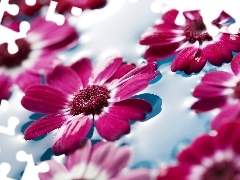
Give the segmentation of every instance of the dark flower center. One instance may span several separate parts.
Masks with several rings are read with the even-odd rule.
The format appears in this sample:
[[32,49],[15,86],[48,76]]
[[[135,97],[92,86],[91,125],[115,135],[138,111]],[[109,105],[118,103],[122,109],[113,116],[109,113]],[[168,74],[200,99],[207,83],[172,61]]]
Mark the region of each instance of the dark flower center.
[[238,82],[234,88],[234,92],[233,97],[237,99],[240,99],[240,82]]
[[232,162],[223,162],[215,164],[211,167],[211,169],[210,167],[204,175],[202,179],[205,180],[233,180],[234,178],[239,172]]
[[9,69],[12,68],[16,67],[21,65],[22,62],[28,58],[29,54],[31,51],[30,44],[23,38],[21,39],[16,40],[16,43],[18,47],[18,52],[14,54],[10,54],[8,51],[8,47],[7,43],[0,44],[0,66],[2,66]]
[[105,86],[91,85],[93,86],[89,86],[84,89],[80,90],[79,91],[78,93],[74,95],[73,101],[71,103],[71,107],[70,114],[74,116],[83,113],[84,115],[88,115],[92,114],[92,115],[96,114],[100,114],[103,108],[108,106],[108,101],[107,101],[110,97],[110,91]]
[[206,31],[206,27],[202,20],[194,20],[190,22],[189,22],[187,26],[185,27],[184,32],[185,37],[186,35],[186,40],[190,42],[190,43],[194,43],[198,40],[201,45],[203,41],[211,41],[212,39],[212,38]]

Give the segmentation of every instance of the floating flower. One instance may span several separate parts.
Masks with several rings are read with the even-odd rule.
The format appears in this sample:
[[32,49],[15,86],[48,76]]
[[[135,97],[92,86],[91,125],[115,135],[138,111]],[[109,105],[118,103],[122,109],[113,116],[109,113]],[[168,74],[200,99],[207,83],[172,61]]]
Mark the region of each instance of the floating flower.
[[232,55],[231,51],[240,52],[240,38],[239,34],[233,35],[226,32],[227,27],[230,25],[227,21],[231,19],[229,15],[224,12],[221,13],[219,17],[212,22],[212,24],[219,28],[219,34],[213,37],[209,35],[205,25],[199,11],[197,10],[191,11],[187,11],[183,12],[185,19],[185,23],[182,25],[178,25],[174,23],[179,12],[173,9],[162,15],[162,23],[156,25],[152,28],[148,30],[141,36],[140,43],[142,45],[148,45],[149,47],[144,54],[145,58],[149,61],[161,60],[172,55],[177,54],[173,61],[171,65],[171,70],[174,72],[178,70],[183,71],[188,74],[200,72],[208,60],[212,65],[217,66],[221,66],[224,62],[228,63],[232,60]]
[[47,164],[49,168],[48,172],[43,172],[39,173],[40,180],[53,180],[57,179],[66,180],[84,179],[99,180],[151,180],[149,170],[145,169],[137,169],[129,171],[126,173],[122,173],[123,168],[125,168],[130,160],[131,152],[129,147],[125,146],[119,147],[115,147],[114,143],[110,142],[101,142],[92,146],[90,140],[87,140],[83,146],[68,154],[66,158],[66,162],[64,165],[59,163],[54,160],[50,160],[41,162],[43,164]]
[[48,85],[35,85],[30,87],[25,91],[25,95],[22,100],[22,105],[27,109],[34,112],[47,114],[47,115],[35,121],[25,130],[24,135],[26,140],[32,139],[54,130],[60,128],[53,142],[53,150],[56,155],[69,152],[77,147],[79,143],[85,138],[94,123],[99,134],[104,138],[111,141],[118,139],[121,135],[129,133],[130,127],[128,120],[141,120],[145,119],[146,112],[150,112],[152,108],[148,102],[142,99],[130,98],[148,86],[149,81],[155,77],[158,73],[156,70],[156,63],[151,63],[145,64],[139,67],[135,67],[132,65],[122,64],[122,58],[116,57],[110,58],[93,68],[90,59],[84,58],[78,61],[69,67],[65,67],[61,65],[57,66],[53,71],[46,76],[46,81]]
[[[16,43],[18,47],[18,52],[14,54],[10,54],[7,49],[8,43],[0,44],[0,88],[1,86],[0,95],[0,100],[9,98],[11,91],[11,87],[16,83],[23,91],[27,86],[41,82],[40,74],[48,72],[51,69],[57,64],[61,62],[57,59],[56,53],[69,48],[77,44],[78,40],[78,35],[75,29],[69,25],[65,22],[62,26],[57,26],[55,23],[47,21],[41,17],[39,17],[30,22],[31,28],[28,32],[26,37],[16,40]],[[19,24],[15,22],[10,27],[16,31],[19,26]]]
[[160,169],[158,180],[240,180],[240,125],[239,123],[227,123],[220,128],[216,136],[210,135],[203,135],[199,137],[188,147],[181,152],[180,153],[177,158],[178,162],[175,166],[171,166],[164,171]]
[[231,63],[231,68],[233,73],[222,71],[216,71],[207,73],[203,76],[200,84],[194,89],[193,94],[194,97],[199,98],[199,100],[193,104],[191,108],[195,110],[198,113],[208,111],[216,108],[220,108],[220,112],[213,120],[211,125],[213,129],[217,129],[223,124],[230,121],[236,120],[240,118],[240,53],[238,53],[233,59]]

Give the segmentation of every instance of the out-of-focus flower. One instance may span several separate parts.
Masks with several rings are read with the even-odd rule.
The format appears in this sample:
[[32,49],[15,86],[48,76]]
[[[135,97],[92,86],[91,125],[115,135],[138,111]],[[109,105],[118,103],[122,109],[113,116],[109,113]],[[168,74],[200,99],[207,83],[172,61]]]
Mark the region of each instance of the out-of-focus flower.
[[27,109],[34,112],[48,114],[34,122],[24,131],[25,139],[32,139],[47,133],[55,129],[60,128],[54,139],[53,146],[53,152],[57,155],[71,151],[77,147],[79,143],[85,138],[94,123],[99,134],[107,140],[117,140],[121,135],[129,133],[130,127],[128,120],[141,120],[145,119],[146,113],[152,110],[151,106],[146,100],[131,97],[147,87],[149,82],[159,73],[156,69],[156,63],[152,63],[144,64],[139,67],[122,63],[122,58],[118,57],[111,57],[93,67],[90,59],[84,58],[71,65],[70,67],[65,67],[61,65],[57,66],[53,71],[46,76],[46,81],[47,85],[35,85],[30,87],[25,91],[25,95],[22,100],[22,105]]
[[[9,98],[11,92],[11,88],[15,83],[23,90],[28,86],[34,84],[41,83],[40,73],[45,73],[52,69],[55,65],[60,63],[60,60],[57,59],[56,53],[67,49],[72,47],[77,44],[79,36],[75,29],[69,25],[65,22],[62,26],[57,26],[55,23],[46,21],[43,17],[39,17],[30,21],[31,28],[28,32],[26,37],[16,40],[16,43],[18,47],[18,52],[14,54],[10,54],[7,49],[8,43],[0,44],[0,88],[0,100]],[[20,24],[15,22],[8,26],[14,30],[18,30]]]
[[59,163],[54,160],[50,160],[41,162],[42,163],[46,163],[50,169],[46,172],[39,173],[40,180],[73,180],[77,179],[106,180],[150,180],[150,175],[149,170],[145,169],[137,169],[129,171],[126,173],[122,173],[123,168],[125,168],[130,160],[131,152],[128,146],[124,146],[116,148],[113,142],[101,142],[92,146],[90,140],[87,140],[81,147],[72,152],[68,154],[66,158],[66,162],[64,165]]
[[190,109],[194,109],[198,113],[208,111],[216,108],[220,108],[220,112],[212,121],[211,125],[213,129],[217,129],[223,124],[240,118],[240,53],[238,53],[233,59],[231,63],[231,68],[233,73],[222,71],[216,71],[207,73],[203,76],[200,85],[196,86],[193,92],[193,96],[200,99],[192,105]]
[[175,72],[176,71],[183,71],[188,74],[200,72],[208,60],[213,66],[221,66],[224,62],[228,63],[232,60],[232,55],[231,51],[240,52],[240,38],[239,34],[234,35],[227,33],[227,27],[231,24],[227,22],[232,18],[224,12],[221,13],[219,17],[212,22],[212,24],[219,28],[220,33],[215,37],[210,36],[207,30],[199,11],[197,10],[191,11],[187,11],[183,12],[185,19],[185,23],[182,25],[177,25],[175,22],[177,16],[179,12],[174,9],[168,11],[162,15],[162,22],[156,25],[152,28],[143,33],[140,39],[140,44],[149,46],[144,55],[147,60],[150,61],[161,60],[172,55],[176,55],[171,65],[171,70]]
[[177,159],[178,161],[176,165],[168,167],[165,171],[160,170],[158,180],[240,180],[240,125],[239,123],[227,123],[220,128],[216,136],[208,135],[203,135],[197,138],[190,146],[185,149],[178,155]]

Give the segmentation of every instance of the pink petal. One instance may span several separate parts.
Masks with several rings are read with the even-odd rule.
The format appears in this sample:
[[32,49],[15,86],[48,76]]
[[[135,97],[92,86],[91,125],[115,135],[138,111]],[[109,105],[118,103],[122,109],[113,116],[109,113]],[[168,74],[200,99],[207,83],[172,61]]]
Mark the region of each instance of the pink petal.
[[[178,158],[179,162],[183,163],[196,164],[200,164],[202,160],[203,157],[210,156],[214,154],[215,150],[214,143],[214,139],[212,136],[206,135],[202,135],[195,140],[190,147],[185,149],[179,154],[177,158]],[[209,148],[206,148],[207,147]]]
[[234,34],[222,33],[220,36],[220,41],[217,43],[219,44],[227,49],[231,51],[238,52],[240,51],[240,35],[238,34]]
[[[133,76],[127,81],[123,84],[119,85],[119,87],[117,87],[117,91],[114,96],[113,98],[114,100],[112,101],[121,101],[129,98],[136,94],[142,90],[147,87],[150,80],[150,78],[148,74],[138,74],[134,76]],[[110,100],[111,102],[111,99]]]
[[229,92],[225,91],[227,89],[223,87],[214,86],[206,84],[200,84],[197,86],[196,87],[193,92],[193,96],[197,98],[211,98],[225,96],[229,94]]
[[103,138],[107,140],[112,141],[119,139],[122,135],[127,134],[130,132],[130,127],[129,122],[123,119],[112,116],[109,114],[105,113],[96,120],[95,121],[95,125],[98,132]]
[[122,146],[122,147],[117,148],[113,154],[113,156],[112,157],[107,159],[103,164],[102,162],[101,170],[107,171],[109,179],[110,178],[115,177],[122,169],[126,167],[130,159],[131,154],[130,152],[130,148],[126,146]]
[[[80,165],[85,164],[86,168],[89,162],[91,151],[92,145],[90,140],[85,140],[87,141],[83,143],[83,145],[72,153],[68,154],[67,158],[66,159],[66,163],[65,163],[68,170],[71,171],[75,168],[76,168]],[[82,177],[83,174],[86,169],[82,165],[82,168],[78,168],[78,175],[77,173],[76,178]]]
[[26,140],[30,140],[46,134],[58,128],[59,128],[66,122],[67,118],[67,117],[62,114],[55,114],[51,115],[48,115],[41,118],[35,121],[28,126],[24,133],[24,139]]
[[120,67],[118,69],[106,82],[107,83],[109,83],[113,81],[114,80],[116,80],[121,78],[125,75],[132,71],[132,70],[136,68],[136,66],[137,65],[133,64],[122,63]]
[[211,128],[215,130],[218,130],[223,124],[227,123],[232,122],[240,118],[240,103],[238,103],[234,104],[228,105],[221,109],[220,113],[212,120],[211,124]]
[[217,108],[223,107],[227,102],[227,101],[226,97],[216,97],[218,98],[201,99],[194,103],[191,107],[191,109],[195,110],[196,113],[199,113],[211,110]]
[[[31,24],[31,28],[28,33],[29,38],[30,37],[35,34],[40,34],[42,39],[39,43],[39,48],[49,47],[49,50],[61,50],[71,46],[74,44],[76,44],[78,39],[78,35],[75,29],[69,25],[68,25],[66,20],[63,25],[59,26],[55,23],[50,21],[46,21],[44,17],[38,17],[33,20],[30,24]],[[35,42],[36,45],[39,42]],[[55,44],[58,47],[54,47]]]
[[15,80],[15,83],[19,86],[22,91],[23,91],[28,87],[35,84],[41,84],[41,76],[30,72],[26,70],[27,71],[22,72],[24,73],[19,74]]
[[49,167],[49,171],[43,173],[39,173],[38,175],[40,179],[41,180],[53,180],[54,176],[55,176],[59,173],[60,174],[67,174],[69,173],[65,166],[64,165],[59,163],[54,160],[47,160],[49,161],[44,161],[44,163],[47,163]]
[[88,83],[90,78],[92,74],[92,71],[93,69],[91,60],[87,58],[83,58],[79,60],[78,61],[71,65],[71,67],[77,74],[80,78],[82,82],[84,88],[85,87],[89,84]]
[[227,63],[231,62],[232,58],[232,54],[231,51],[228,50],[219,44],[215,43],[216,44],[210,44],[203,48],[203,53],[206,58],[209,62],[215,66],[221,66],[224,62]]
[[108,113],[114,116],[125,119],[130,120],[141,120],[145,119],[146,113],[147,112],[151,112],[152,109],[151,104],[144,100],[140,99],[126,99],[126,100],[115,103],[109,108]]
[[192,165],[186,164],[182,164],[179,166],[173,167],[169,167],[166,169],[161,170],[163,171],[162,173],[160,168],[160,172],[158,176],[157,180],[186,180],[186,177],[188,177],[191,171],[192,167]]
[[175,24],[175,21],[179,12],[179,11],[176,10],[176,9],[172,9],[168,11],[162,15],[162,20],[166,22],[171,24]]
[[147,60],[148,61],[154,61],[163,59],[169,57],[174,54],[178,52],[176,50],[180,47],[182,43],[178,42],[174,42],[176,43],[172,43],[159,46],[150,46],[146,51],[144,55],[144,56]]
[[178,70],[183,71],[188,74],[200,72],[206,63],[206,59],[203,55],[201,50],[196,48],[195,46],[190,46],[185,48],[176,56],[176,57],[172,63],[171,66],[171,70],[174,72]]
[[10,87],[11,88],[13,84],[12,78],[11,80],[11,77],[3,75],[2,73],[0,76],[0,104],[2,99],[7,99],[9,98],[11,94],[11,91]]
[[231,65],[231,68],[234,73],[234,74],[238,76],[240,73],[240,53],[239,53],[234,56],[230,65]]
[[[227,141],[229,142],[228,146],[230,144],[232,145],[232,149],[237,153],[235,154],[239,154],[240,152],[240,138],[239,140],[240,134],[240,121],[239,121],[240,119],[237,120],[233,123],[229,123],[224,126],[231,126],[232,132],[232,138],[230,135],[231,139],[231,142]],[[220,128],[222,129],[224,125]],[[227,137],[228,135],[227,133],[227,135],[225,134]]]
[[147,31],[143,34],[142,34],[140,38],[140,42],[138,42],[142,45],[149,45],[154,46],[159,45],[163,45],[167,43],[174,42],[176,37],[180,36],[179,35],[170,30],[166,31],[162,31],[161,29],[154,28],[152,29]]
[[80,144],[84,139],[88,133],[92,126],[92,120],[88,117],[80,115],[76,116],[74,116],[67,122],[61,127],[59,131],[55,137],[53,144],[53,150],[56,155],[62,154],[65,153],[65,154],[75,150],[75,149],[79,147]]
[[60,65],[54,68],[54,69],[51,73],[47,74],[46,79],[47,84],[54,87],[59,90],[67,94],[72,95],[78,92],[78,90],[82,88],[82,84],[81,80],[75,72],[69,67],[68,67]]
[[202,79],[201,78],[202,83],[215,86],[228,87],[232,87],[236,85],[231,86],[231,85],[232,84],[226,83],[230,80],[234,78],[234,75],[230,73],[222,71],[217,71],[213,72],[209,72],[204,75]]
[[[106,61],[108,62],[105,66],[103,70],[98,73],[97,74],[96,78],[94,80],[94,84],[102,84],[106,81],[117,71],[120,66],[121,66],[122,62],[123,59],[119,57],[114,58],[110,57],[109,60]],[[97,66],[96,66],[97,68],[99,67]]]
[[140,169],[135,169],[126,173],[126,174],[121,175],[111,179],[112,180],[150,180],[152,179],[151,175],[150,170],[146,169],[142,169],[138,168]]
[[224,24],[225,23],[232,18],[230,15],[223,11],[222,11],[219,16],[219,17],[214,20],[213,20],[212,24],[218,23],[219,24]]
[[193,10],[189,11],[184,11],[183,14],[187,21],[191,21],[190,22],[194,20],[202,20],[202,18],[200,14],[200,11],[198,10]]
[[39,113],[47,114],[56,113],[63,113],[63,112],[68,106],[68,100],[66,95],[54,88],[50,86],[46,85],[34,85],[29,87],[28,87],[25,92],[25,96],[22,98],[21,102],[22,106],[28,110]]

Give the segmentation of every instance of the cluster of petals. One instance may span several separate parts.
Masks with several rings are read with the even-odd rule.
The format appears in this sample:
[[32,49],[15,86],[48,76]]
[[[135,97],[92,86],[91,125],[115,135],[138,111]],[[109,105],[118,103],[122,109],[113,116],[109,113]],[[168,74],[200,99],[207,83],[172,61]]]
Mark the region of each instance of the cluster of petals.
[[[33,19],[30,23],[30,29],[28,32],[26,37],[16,40],[16,43],[18,47],[18,52],[14,54],[9,54],[7,47],[8,47],[7,43],[0,44],[0,51],[1,55],[0,60],[0,101],[3,99],[8,99],[11,93],[11,88],[15,83],[23,90],[30,85],[34,84],[41,83],[41,74],[46,73],[52,69],[55,65],[60,63],[60,61],[57,57],[57,53],[61,51],[66,50],[76,45],[78,41],[79,37],[77,32],[74,27],[70,26],[66,21],[61,27],[52,22],[46,20],[42,17],[38,17]],[[19,22],[15,21],[8,27],[17,31],[19,30]]]
[[[72,0],[55,0],[56,3],[57,1],[56,12],[60,13],[71,12],[72,7],[75,7],[83,9],[81,10],[90,9],[97,9],[102,7],[106,5],[107,1],[108,0],[80,0],[76,1]],[[12,4],[17,4],[19,7],[19,15],[22,16],[28,16],[30,17],[34,15],[40,11],[43,6],[49,6],[51,1],[52,0],[36,0],[35,4],[30,6],[31,5],[26,4],[25,0],[18,1],[14,0],[9,0],[9,3]],[[7,13],[5,13],[5,17],[10,15]]]
[[60,127],[55,137],[52,148],[56,155],[67,153],[77,148],[79,143],[86,137],[94,123],[99,134],[104,138],[111,141],[118,139],[121,136],[130,132],[130,127],[129,120],[144,120],[147,112],[151,112],[152,108],[151,104],[144,100],[139,98],[131,98],[136,94],[148,86],[149,82],[159,73],[156,69],[156,62],[149,63],[136,67],[135,65],[123,63],[122,57],[109,57],[104,61],[100,61],[100,63],[93,67],[91,60],[87,58],[80,59],[70,66],[59,65],[50,73],[46,75],[46,84],[40,85],[33,85],[26,89],[22,102],[23,107],[33,112],[46,114],[47,115],[33,122],[24,132],[24,136],[27,140],[32,139],[50,132]]
[[160,169],[159,173],[158,180],[239,180],[240,178],[240,124],[235,122],[227,123],[222,126],[216,134],[208,135],[210,134],[203,135],[194,140],[192,144],[181,152],[180,153],[177,158],[177,164],[169,167],[165,169]]
[[220,71],[215,71],[206,73],[202,78],[200,84],[196,86],[193,92],[193,97],[200,98],[190,107],[198,113],[209,111],[216,108],[220,108],[220,111],[212,121],[211,124],[212,129],[217,129],[223,124],[232,121],[237,121],[240,117],[240,53],[238,53],[233,59],[230,65],[232,72]]
[[129,147],[125,146],[119,147],[115,147],[115,144],[112,142],[103,142],[97,143],[93,147],[89,139],[83,143],[82,147],[80,147],[66,156],[66,161],[64,165],[54,160],[50,160],[41,162],[42,164],[45,163],[50,169],[46,172],[42,172],[38,174],[40,180],[71,180],[80,179],[103,180],[151,180],[149,170],[145,169],[141,169],[131,170],[127,172],[123,173],[122,170],[127,166],[129,161],[131,157],[131,152]]
[[232,60],[232,55],[231,51],[238,52],[240,51],[240,38],[239,34],[232,34],[228,33],[229,20],[233,19],[229,15],[224,12],[221,13],[218,18],[212,21],[213,25],[219,28],[219,34],[213,37],[209,34],[201,16],[199,10],[187,11],[183,12],[185,19],[185,23],[181,25],[176,24],[175,21],[179,12],[174,9],[172,9],[163,14],[161,18],[162,22],[155,25],[142,34],[140,41],[140,45],[147,45],[148,47],[144,54],[145,58],[149,61],[162,60],[172,55],[176,55],[171,65],[171,69],[173,72],[178,71],[184,71],[186,74],[197,73],[201,71],[205,65],[207,61],[216,66],[220,66],[224,63],[228,63]]

